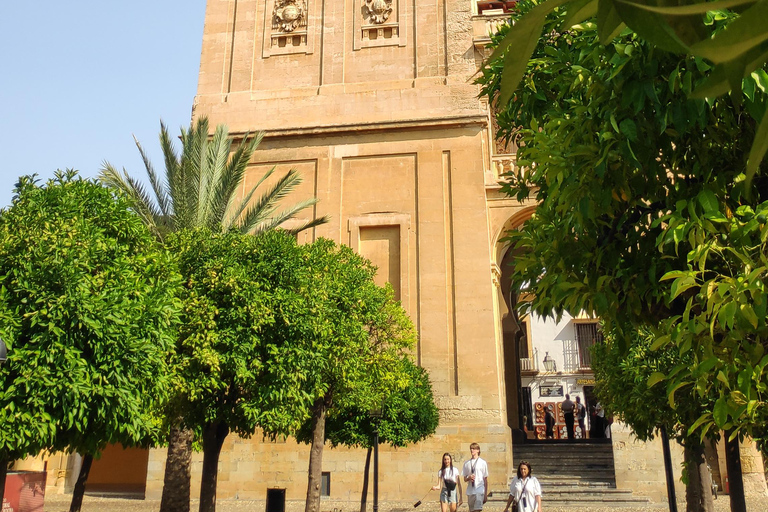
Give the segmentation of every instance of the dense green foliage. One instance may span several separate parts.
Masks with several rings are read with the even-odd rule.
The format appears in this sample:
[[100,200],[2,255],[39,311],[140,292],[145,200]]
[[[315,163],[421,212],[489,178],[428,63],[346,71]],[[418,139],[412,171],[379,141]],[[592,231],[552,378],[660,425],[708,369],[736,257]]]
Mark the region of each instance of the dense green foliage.
[[[489,62],[504,58],[504,71],[500,89],[501,104],[506,105],[512,97],[526,71],[528,61],[535,50],[542,31],[548,32],[547,16],[559,7],[564,14],[560,26],[564,31],[596,16],[599,37],[603,44],[610,45],[615,37],[627,26],[654,47],[675,53],[705,59],[714,66],[705,80],[698,84],[693,96],[699,98],[720,96],[732,90],[738,99],[742,89],[742,78],[749,77],[752,72],[764,67],[768,58],[768,3],[764,0],[696,0],[682,4],[675,0],[545,0],[535,7],[525,9],[526,15],[517,19],[515,26],[498,44]],[[768,149],[768,116],[762,113],[757,119],[762,120],[745,166],[747,181],[751,180]],[[711,16],[725,13],[726,8],[732,21],[723,31],[711,23]]]
[[57,172],[56,177],[42,186],[29,177],[21,178],[11,206],[0,213],[0,334],[9,348],[7,363],[0,370],[0,460],[16,459],[45,450],[71,450],[96,455],[110,442],[129,446],[151,442],[158,432],[157,405],[165,399],[168,385],[167,354],[173,349],[174,326],[178,311],[175,295],[180,280],[169,257],[157,247],[156,242],[141,220],[128,210],[128,203],[101,185],[78,178],[74,172]]
[[[236,231],[254,234],[273,230],[316,202],[314,198],[305,200],[279,211],[280,202],[302,182],[297,171],[291,170],[261,195],[255,195],[263,189],[262,185],[273,175],[274,168],[263,175],[257,183],[241,197],[246,171],[263,134],[251,138],[246,134],[235,150],[226,126],[220,124],[210,136],[208,119],[203,117],[181,131],[182,153],[176,153],[166,126],[161,123],[160,141],[165,163],[164,176],[158,175],[138,141],[137,146],[143,158],[153,195],[148,194],[140,183],[125,171],[121,173],[108,163],[103,166],[100,176],[102,182],[119,190],[128,197],[133,208],[156,235],[161,239],[176,231],[202,229],[218,232]],[[201,417],[182,419],[181,415],[194,409],[184,401],[188,398],[196,399],[211,390],[205,365],[198,367],[188,361],[189,367],[181,367],[185,378],[177,378],[177,395],[167,411],[169,431],[169,453],[178,454],[178,464],[166,466],[165,482],[161,507],[162,512],[187,512],[189,508],[191,449],[192,434],[181,425],[201,427]],[[201,490],[201,510],[208,503],[215,503],[215,488],[206,483]],[[287,231],[295,233],[326,222],[326,217],[309,221]],[[208,468],[206,478],[215,478],[215,468]],[[215,328],[215,322],[210,318],[207,326]],[[192,375],[195,369],[204,371],[199,375]],[[187,304],[187,310],[195,304]]]
[[[306,416],[307,405],[302,403],[303,395],[296,390],[299,382],[275,372],[280,363],[299,365],[290,352],[283,352],[285,339],[274,337],[276,310],[293,310],[301,299],[297,292],[296,273],[302,271],[300,249],[290,235],[279,233],[256,237],[233,232],[220,234],[202,229],[181,231],[170,235],[167,241],[169,250],[177,255],[184,284],[182,293],[183,317],[174,364],[176,382],[184,400],[184,420],[192,428],[203,429],[206,424],[225,423],[229,429],[244,437],[252,435],[257,426],[286,435]],[[271,360],[275,357],[285,357],[277,362]]]
[[296,311],[280,311],[276,320],[282,322],[299,355],[305,358],[299,365],[285,361],[277,371],[303,381],[303,388],[311,400],[311,419],[305,430],[312,433],[306,511],[319,511],[323,445],[325,441],[326,417],[333,417],[336,411],[368,411],[385,401],[387,393],[399,387],[399,381],[409,379],[402,372],[402,358],[415,342],[415,330],[404,310],[396,300],[391,286],[379,287],[374,283],[375,267],[348,247],[322,239],[304,247],[306,273],[300,281],[303,304]]
[[654,333],[644,327],[634,331],[628,350],[622,350],[612,337],[610,332],[605,333],[606,342],[594,345],[592,364],[597,384],[596,392],[607,414],[618,418],[630,427],[637,438],[641,440],[653,439],[660,427],[665,427],[669,435],[684,440],[688,435],[688,429],[703,413],[712,409],[715,400],[698,396],[693,389],[687,389],[687,395],[679,394],[674,404],[670,404],[668,396],[654,387],[649,387],[648,382],[656,375],[669,373],[678,365],[690,364],[693,358],[686,355],[682,356],[673,346],[663,350],[652,350],[651,346],[655,339]]
[[[337,408],[329,412],[326,422],[325,436],[332,446],[344,445],[350,447],[371,447],[375,429],[379,434],[379,441],[397,447],[403,447],[421,441],[434,433],[438,425],[439,415],[434,399],[428,373],[413,362],[409,356],[404,356],[390,376],[389,382],[390,389],[382,389],[381,418],[374,418],[369,410],[353,404],[343,409]],[[310,443],[311,439],[311,422],[306,422],[296,436],[300,442]]]
[[[691,361],[654,378],[651,383],[665,387],[672,405],[676,394],[695,392],[701,401],[718,396],[717,414],[703,413],[693,427],[735,429],[759,437],[767,411],[762,398],[767,382],[762,359],[767,343],[750,311],[766,302],[761,284],[765,281],[758,240],[766,217],[753,214],[768,197],[768,182],[762,174],[747,183],[744,172],[749,145],[765,109],[764,97],[749,93],[768,85],[768,77],[762,69],[745,80],[744,109],[728,96],[709,100],[690,99],[689,94],[705,78],[709,66],[699,58],[672,56],[627,33],[603,47],[596,25],[587,22],[560,33],[562,14],[549,20],[513,102],[500,110],[499,122],[504,135],[514,136],[519,144],[518,161],[523,170],[505,185],[507,192],[521,199],[534,199],[540,204],[533,218],[509,237],[522,252],[516,261],[513,280],[533,293],[529,308],[541,314],[586,311],[601,316],[623,351],[630,345],[634,330],[641,326],[660,327],[654,349],[672,341],[683,359]],[[502,64],[493,61],[480,78],[492,99],[498,98]],[[737,316],[752,329],[726,335]],[[732,393],[731,377],[744,387],[746,400]],[[719,282],[730,279],[739,286],[730,291]],[[668,337],[665,322],[676,327]],[[713,16],[710,20],[714,25],[725,21]],[[747,278],[752,287],[740,285]]]

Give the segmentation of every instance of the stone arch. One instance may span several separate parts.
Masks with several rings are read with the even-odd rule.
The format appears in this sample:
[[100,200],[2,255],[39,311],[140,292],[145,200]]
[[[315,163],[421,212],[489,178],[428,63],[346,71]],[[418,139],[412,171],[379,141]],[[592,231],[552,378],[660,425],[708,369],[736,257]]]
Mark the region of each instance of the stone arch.
[[510,243],[502,240],[509,231],[519,228],[522,224],[532,216],[536,208],[536,205],[530,205],[516,211],[506,220],[493,236],[493,242],[492,263],[497,266],[500,265],[503,258],[509,246]]
[[510,249],[510,244],[503,239],[509,231],[519,228],[535,212],[535,204],[514,211],[493,236],[492,264],[494,273],[495,295],[497,318],[497,338],[502,346],[501,352],[503,359],[502,369],[506,402],[506,417],[508,426],[521,434],[525,423],[530,423],[524,420],[524,400],[521,377],[521,357],[525,357],[530,348],[528,325],[513,312],[516,300],[510,286],[511,263],[514,259],[514,253]]

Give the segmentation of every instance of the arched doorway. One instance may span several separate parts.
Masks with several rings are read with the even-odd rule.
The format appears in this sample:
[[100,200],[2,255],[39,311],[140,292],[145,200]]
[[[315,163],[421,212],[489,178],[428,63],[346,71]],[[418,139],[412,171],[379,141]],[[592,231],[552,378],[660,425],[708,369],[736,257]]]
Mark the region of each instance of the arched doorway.
[[497,234],[494,255],[495,259],[494,263],[498,320],[497,335],[502,347],[504,388],[506,399],[506,418],[508,426],[514,431],[521,433],[526,428],[533,430],[530,391],[522,386],[522,373],[531,369],[532,351],[530,339],[530,327],[527,318],[520,318],[516,311],[519,295],[518,290],[513,289],[511,278],[514,268],[515,259],[519,254],[519,250],[511,246],[505,239],[507,232],[517,229],[530,217],[535,208],[529,206],[510,217]]

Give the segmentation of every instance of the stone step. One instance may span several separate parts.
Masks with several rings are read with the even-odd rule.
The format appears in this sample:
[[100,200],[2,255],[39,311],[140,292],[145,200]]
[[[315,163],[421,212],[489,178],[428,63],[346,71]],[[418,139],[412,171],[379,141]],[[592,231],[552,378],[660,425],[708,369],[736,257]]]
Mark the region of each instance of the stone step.
[[[548,505],[555,505],[559,507],[604,507],[608,506],[621,508],[625,507],[640,506],[650,503],[648,498],[640,496],[634,496],[632,491],[607,488],[603,489],[578,487],[579,486],[563,486],[559,488],[552,488],[542,482],[544,496]],[[505,502],[509,494],[495,492],[488,499],[492,502]]]
[[541,483],[548,488],[555,489],[570,489],[587,488],[610,489],[615,489],[615,481],[612,479],[607,479],[603,481],[590,480],[586,480],[566,478],[549,479],[539,478]]

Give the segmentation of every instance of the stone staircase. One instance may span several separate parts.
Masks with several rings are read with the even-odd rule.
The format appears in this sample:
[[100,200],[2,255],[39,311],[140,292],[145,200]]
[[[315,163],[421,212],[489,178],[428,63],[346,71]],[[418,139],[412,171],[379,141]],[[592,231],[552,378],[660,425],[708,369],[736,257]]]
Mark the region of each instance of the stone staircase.
[[[515,443],[513,447],[514,467],[524,460],[531,464],[533,475],[537,477],[541,483],[544,498],[548,506],[565,507],[635,507],[647,505],[650,501],[644,497],[634,496],[631,490],[616,490],[615,473],[612,445],[608,440],[578,440],[573,442],[557,441],[542,441],[523,443]],[[506,500],[507,494],[503,492],[495,492],[491,499],[495,501]]]

